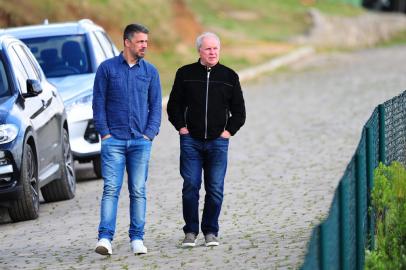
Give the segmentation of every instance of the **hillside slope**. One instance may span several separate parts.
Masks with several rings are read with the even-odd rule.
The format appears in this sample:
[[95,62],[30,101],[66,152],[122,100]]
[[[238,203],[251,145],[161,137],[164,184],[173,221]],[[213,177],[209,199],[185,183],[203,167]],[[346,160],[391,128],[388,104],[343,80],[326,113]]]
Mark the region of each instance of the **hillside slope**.
[[174,74],[179,66],[196,60],[197,56],[194,46],[194,38],[203,31],[214,31],[222,37],[222,62],[238,69],[263,62],[275,56],[287,52],[296,46],[286,41],[292,37],[303,33],[309,29],[311,21],[307,11],[309,7],[316,7],[326,13],[350,16],[360,14],[362,10],[348,5],[332,3],[332,1],[296,0],[225,0],[217,1],[201,0],[197,1],[187,0],[85,0],[78,1],[62,0],[57,1],[47,0],[15,0],[11,1],[0,0],[0,28],[41,23],[47,18],[50,22],[57,22],[77,20],[83,18],[88,18],[104,27],[115,42],[118,48],[122,49],[122,31],[125,25],[132,22],[139,22],[145,24],[150,30],[150,51],[147,56],[160,70],[165,94],[169,90]]

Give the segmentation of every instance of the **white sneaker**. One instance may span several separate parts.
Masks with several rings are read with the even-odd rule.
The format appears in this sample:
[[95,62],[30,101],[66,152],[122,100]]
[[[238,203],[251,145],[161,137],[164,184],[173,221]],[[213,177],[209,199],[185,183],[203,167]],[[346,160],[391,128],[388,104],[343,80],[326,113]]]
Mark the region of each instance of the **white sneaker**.
[[145,254],[147,253],[147,249],[144,245],[142,240],[134,240],[132,241],[131,242],[131,246],[132,250],[135,255],[141,254]]
[[112,248],[110,240],[105,238],[101,238],[97,243],[95,250],[95,252],[101,255],[112,255]]

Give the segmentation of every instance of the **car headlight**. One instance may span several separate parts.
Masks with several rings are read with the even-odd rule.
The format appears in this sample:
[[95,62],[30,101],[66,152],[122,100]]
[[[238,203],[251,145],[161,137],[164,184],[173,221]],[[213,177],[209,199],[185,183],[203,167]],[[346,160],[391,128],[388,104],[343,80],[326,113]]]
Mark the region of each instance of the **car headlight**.
[[93,93],[92,90],[90,90],[79,96],[77,96],[65,102],[65,108],[67,113],[68,113],[74,109],[76,110],[81,108],[79,107],[85,107],[92,106]]
[[18,128],[16,125],[12,124],[3,124],[1,125],[0,126],[0,144],[3,144],[8,143],[12,141],[17,137],[18,133]]

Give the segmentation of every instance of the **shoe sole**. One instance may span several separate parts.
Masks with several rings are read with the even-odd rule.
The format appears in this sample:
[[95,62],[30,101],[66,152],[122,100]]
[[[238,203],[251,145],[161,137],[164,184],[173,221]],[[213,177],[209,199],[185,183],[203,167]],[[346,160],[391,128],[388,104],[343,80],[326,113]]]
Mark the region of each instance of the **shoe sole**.
[[147,254],[147,251],[137,251],[132,253],[134,253],[134,255],[140,255]]
[[204,244],[206,245],[204,246],[208,247],[219,246],[219,242],[209,242]]
[[196,243],[182,243],[182,245],[181,246],[185,248],[191,247],[195,247],[196,245]]
[[108,256],[106,255],[111,255],[106,247],[102,246],[97,246],[95,250],[95,252],[101,255]]

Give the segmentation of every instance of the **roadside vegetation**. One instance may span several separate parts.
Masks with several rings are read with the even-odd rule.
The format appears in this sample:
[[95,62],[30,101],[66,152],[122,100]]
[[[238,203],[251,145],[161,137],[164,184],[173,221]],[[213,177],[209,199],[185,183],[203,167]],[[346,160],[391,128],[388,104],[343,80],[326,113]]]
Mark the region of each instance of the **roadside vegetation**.
[[393,162],[389,167],[381,164],[375,169],[374,176],[374,187],[372,193],[372,200],[373,210],[376,217],[375,250],[366,252],[366,260],[365,269],[377,270],[406,269],[406,177],[406,170],[399,162]]
[[406,44],[406,31],[403,31],[398,33],[389,40],[381,43],[380,46],[385,47],[394,46],[404,44]]
[[77,20],[83,18],[88,18],[104,27],[114,41],[118,48],[122,49],[122,31],[125,25],[132,22],[141,22],[150,28],[150,52],[146,57],[159,68],[165,95],[169,92],[176,69],[182,65],[198,59],[194,45],[195,36],[203,31],[214,31],[222,37],[222,57],[221,61],[237,70],[267,61],[271,58],[292,50],[296,46],[289,41],[291,37],[305,33],[311,25],[308,9],[314,7],[326,14],[348,16],[354,16],[363,13],[363,9],[337,1],[323,0],[223,0],[219,1],[203,0],[196,1],[192,0],[84,0],[78,1],[62,0],[58,1],[46,0],[31,1],[27,0],[0,0],[0,28],[41,23],[47,18],[50,22],[57,22]]

